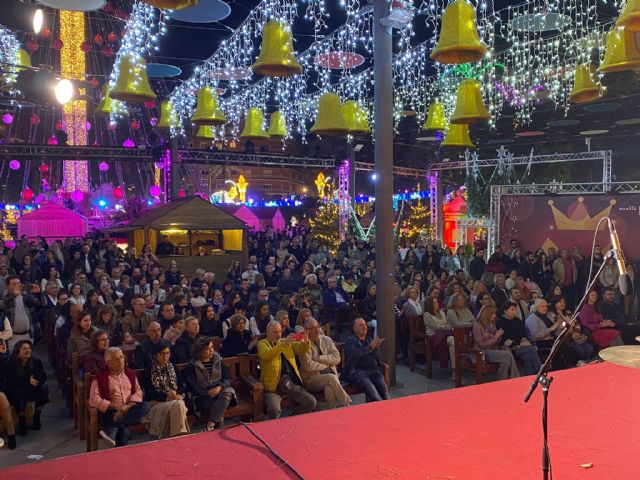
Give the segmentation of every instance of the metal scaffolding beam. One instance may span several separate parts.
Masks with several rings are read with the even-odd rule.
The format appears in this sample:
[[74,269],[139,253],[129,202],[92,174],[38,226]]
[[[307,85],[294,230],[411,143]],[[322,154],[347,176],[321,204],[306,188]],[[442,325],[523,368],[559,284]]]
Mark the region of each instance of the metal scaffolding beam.
[[[426,170],[407,167],[395,166],[393,168],[393,172],[395,176],[399,176],[420,178],[424,178],[426,175]],[[374,171],[374,164],[366,162],[355,162],[357,171]]]

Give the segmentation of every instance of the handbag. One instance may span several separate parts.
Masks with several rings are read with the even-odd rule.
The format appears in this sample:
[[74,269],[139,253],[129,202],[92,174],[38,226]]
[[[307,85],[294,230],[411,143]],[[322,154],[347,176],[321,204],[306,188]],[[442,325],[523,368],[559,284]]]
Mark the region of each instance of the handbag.
[[295,385],[288,375],[281,375],[281,376],[276,388],[276,393],[277,393],[283,396],[287,396],[293,392]]

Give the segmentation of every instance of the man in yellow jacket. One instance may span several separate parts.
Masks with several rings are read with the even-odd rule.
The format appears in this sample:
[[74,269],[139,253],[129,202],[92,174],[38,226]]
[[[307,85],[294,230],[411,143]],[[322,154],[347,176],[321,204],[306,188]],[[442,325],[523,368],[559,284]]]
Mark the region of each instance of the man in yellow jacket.
[[269,419],[279,418],[281,414],[281,401],[283,397],[289,397],[297,406],[294,414],[309,413],[316,407],[316,399],[302,387],[302,381],[295,360],[295,354],[302,355],[312,348],[306,333],[293,334],[286,338],[282,338],[282,327],[278,321],[271,321],[267,326],[267,338],[258,342],[257,347],[260,364],[261,380],[265,389],[265,400],[266,412]]

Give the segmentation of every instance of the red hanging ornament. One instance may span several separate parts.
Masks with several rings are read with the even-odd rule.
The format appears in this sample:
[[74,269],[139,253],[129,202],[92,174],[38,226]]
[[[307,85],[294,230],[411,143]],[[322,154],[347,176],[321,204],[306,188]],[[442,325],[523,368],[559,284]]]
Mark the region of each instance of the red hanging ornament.
[[85,41],[81,44],[80,48],[84,53],[88,53],[91,49],[91,45],[89,41]]
[[108,34],[107,38],[109,42],[114,43],[118,40],[118,38],[117,34],[113,31],[112,31]]
[[114,56],[116,54],[111,46],[106,46],[103,50],[103,55],[108,58],[110,58]]
[[104,39],[101,34],[96,34],[95,36],[94,34],[93,40],[96,45],[101,45],[104,43]]
[[136,120],[132,120],[130,124],[131,128],[134,130],[139,130],[140,128],[140,123]]
[[35,195],[33,191],[33,190],[28,187],[26,187],[22,190],[21,195],[22,199],[28,202],[32,201],[34,199]]
[[96,78],[92,78],[90,81],[90,85],[91,84],[93,88],[98,88],[99,86],[99,82]]
[[31,126],[32,125],[38,125],[40,122],[40,118],[38,114],[33,114],[30,119]]
[[156,104],[155,100],[151,100],[151,101],[144,102],[144,106],[147,108],[153,108],[157,105]]
[[51,47],[56,50],[60,50],[62,49],[64,45],[62,41],[58,38],[56,39],[54,39],[51,44]]
[[41,164],[39,167],[39,172],[43,174],[48,172],[49,170],[49,169],[48,165],[44,164]]
[[108,3],[107,2],[103,8],[103,11],[107,13],[109,13],[113,12],[114,8],[112,4]]
[[47,38],[47,39],[51,37],[51,31],[47,26],[43,27],[40,33],[40,34],[43,38]]
[[127,16],[127,14],[125,10],[121,8],[116,8],[114,14],[117,18],[122,19],[124,20]]
[[181,189],[179,189],[178,194],[178,198],[184,198],[186,197],[186,193],[185,190]]
[[26,44],[27,50],[31,51],[29,52],[34,52],[38,50],[39,48],[39,43],[34,39],[30,39]]
[[63,126],[61,121],[56,121],[55,124],[55,129],[58,130],[62,130]]
[[123,198],[124,196],[124,191],[122,187],[118,186],[112,190],[113,197],[117,200],[119,200]]

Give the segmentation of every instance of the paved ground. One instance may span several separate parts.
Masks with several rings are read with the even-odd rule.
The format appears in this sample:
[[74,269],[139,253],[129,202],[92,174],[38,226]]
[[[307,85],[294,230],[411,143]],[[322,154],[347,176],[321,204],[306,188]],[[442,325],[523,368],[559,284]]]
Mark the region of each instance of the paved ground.
[[[42,421],[43,429],[37,432],[30,429],[26,437],[17,437],[17,449],[11,452],[5,448],[0,449],[0,468],[81,453],[85,453],[85,441],[81,441],[73,428],[72,418],[61,395],[54,378],[51,374],[49,379],[51,403],[44,408]],[[392,397],[399,397],[436,391],[453,388],[453,383],[450,379],[451,374],[450,370],[441,370],[438,365],[434,363],[434,377],[430,380],[425,377],[424,370],[418,368],[415,372],[411,372],[405,365],[398,365],[397,370],[398,388],[392,389]],[[139,443],[153,439],[150,435],[132,437],[130,444]],[[355,404],[364,403],[364,395],[358,395],[353,398]],[[109,448],[104,441],[99,441],[100,448]],[[473,383],[473,377],[469,374],[465,383]],[[36,351],[39,357],[44,360],[43,355]]]

